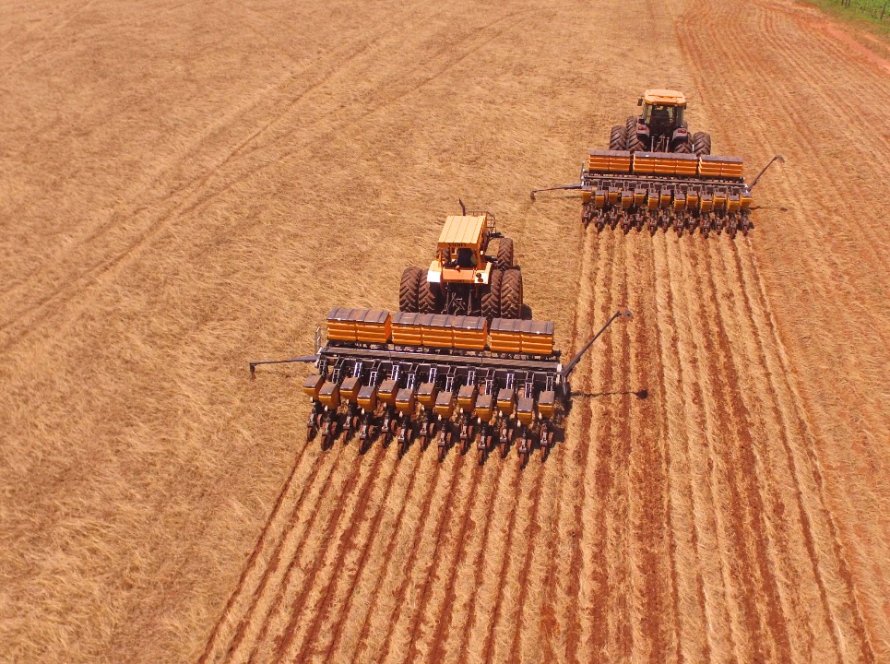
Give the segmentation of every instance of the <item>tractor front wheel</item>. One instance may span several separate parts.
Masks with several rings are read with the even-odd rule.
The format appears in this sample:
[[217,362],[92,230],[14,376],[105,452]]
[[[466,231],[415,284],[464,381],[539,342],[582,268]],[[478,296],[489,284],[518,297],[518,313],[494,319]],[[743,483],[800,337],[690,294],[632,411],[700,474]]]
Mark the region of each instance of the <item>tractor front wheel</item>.
[[403,312],[418,312],[418,293],[420,284],[423,277],[423,272],[420,268],[411,266],[405,269],[402,274],[399,291],[399,310]]
[[501,318],[521,319],[523,299],[523,289],[522,276],[520,270],[516,269],[512,269],[505,272],[501,284]]
[[438,284],[432,284],[428,282],[426,274],[421,274],[418,290],[418,311],[422,313],[440,313],[442,308],[441,297],[441,292]]
[[610,134],[609,147],[610,150],[626,150],[626,138],[627,132],[626,128],[620,125],[616,125],[611,128]]
[[694,151],[697,156],[705,156],[711,154],[711,139],[709,134],[705,132],[696,132],[693,136],[692,142]]
[[499,270],[506,270],[514,266],[514,244],[512,239],[504,237],[499,239],[497,252],[496,265]]
[[490,273],[489,288],[483,292],[481,299],[481,308],[482,316],[489,319],[500,317],[501,313],[501,296],[503,272],[494,268]]

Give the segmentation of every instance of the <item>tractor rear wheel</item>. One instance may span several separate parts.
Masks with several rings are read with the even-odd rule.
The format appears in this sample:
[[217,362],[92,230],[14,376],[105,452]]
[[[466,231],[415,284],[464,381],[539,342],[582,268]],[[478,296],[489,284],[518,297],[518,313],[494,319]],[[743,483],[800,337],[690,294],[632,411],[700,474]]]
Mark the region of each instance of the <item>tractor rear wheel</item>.
[[497,256],[496,261],[497,269],[504,270],[513,267],[514,259],[514,244],[512,239],[504,237],[499,239],[498,244]]
[[523,288],[521,272],[517,269],[512,269],[505,272],[503,278],[501,286],[501,318],[517,319],[521,318],[523,298]]
[[705,156],[711,154],[711,139],[709,134],[705,132],[696,132],[693,136],[693,147],[694,151],[697,156]]
[[634,129],[632,133],[628,133],[627,138],[626,145],[626,149],[631,152],[644,151],[645,147]]
[[489,288],[482,294],[481,301],[481,308],[482,316],[491,319],[501,316],[501,301],[502,279],[504,273],[500,270],[492,269],[490,275]]
[[611,127],[609,146],[609,150],[624,150],[626,147],[626,128],[620,125],[616,125]]
[[636,133],[636,128],[638,120],[638,116],[629,116],[626,120],[625,128],[627,137],[631,136],[631,135]]
[[403,312],[418,312],[418,292],[423,273],[420,268],[411,266],[405,269],[402,275],[399,291],[399,310]]
[[421,274],[418,290],[418,311],[422,313],[440,313],[441,307],[441,296],[439,285],[429,283],[425,274]]
[[673,152],[678,153],[687,154],[692,152],[692,147],[687,139],[683,141],[680,141],[675,144]]

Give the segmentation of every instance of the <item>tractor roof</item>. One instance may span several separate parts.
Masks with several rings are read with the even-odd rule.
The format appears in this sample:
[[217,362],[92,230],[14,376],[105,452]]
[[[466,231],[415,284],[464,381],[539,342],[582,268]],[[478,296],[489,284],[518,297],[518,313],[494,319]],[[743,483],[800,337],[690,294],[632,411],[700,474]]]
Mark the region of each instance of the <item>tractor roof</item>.
[[685,107],[687,102],[684,93],[674,90],[654,88],[645,90],[643,97],[645,103],[649,104]]
[[482,239],[486,220],[485,216],[448,216],[439,238],[438,243],[439,247],[477,247]]

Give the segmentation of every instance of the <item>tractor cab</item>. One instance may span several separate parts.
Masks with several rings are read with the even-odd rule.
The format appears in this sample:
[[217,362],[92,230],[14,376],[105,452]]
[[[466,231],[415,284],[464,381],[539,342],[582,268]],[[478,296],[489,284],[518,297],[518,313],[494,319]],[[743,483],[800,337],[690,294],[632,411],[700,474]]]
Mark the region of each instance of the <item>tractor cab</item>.
[[483,213],[476,215],[448,216],[437,243],[437,255],[430,265],[428,273],[428,279],[430,283],[456,282],[484,284],[488,283],[492,264],[483,256],[493,224],[488,214]]
[[672,132],[683,125],[685,108],[687,103],[684,94],[678,91],[663,89],[648,89],[638,101],[638,105],[643,106],[642,120],[649,127],[653,134],[664,135]]

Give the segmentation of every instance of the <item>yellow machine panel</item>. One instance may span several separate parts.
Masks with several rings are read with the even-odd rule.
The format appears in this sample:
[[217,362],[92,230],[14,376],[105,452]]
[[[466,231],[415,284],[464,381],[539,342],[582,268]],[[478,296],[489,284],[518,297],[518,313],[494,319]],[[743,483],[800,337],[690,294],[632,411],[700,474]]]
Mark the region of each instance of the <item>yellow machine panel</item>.
[[498,408],[503,414],[508,415],[512,414],[515,404],[515,389],[505,387],[499,390],[496,402]]
[[365,385],[359,389],[357,400],[360,407],[367,411],[373,411],[376,409],[377,401],[377,385]]
[[357,401],[358,393],[361,386],[359,377],[348,377],[341,382],[340,389],[340,396],[347,401],[354,403]]
[[685,107],[687,103],[685,96],[682,92],[670,89],[656,88],[644,90],[643,99],[645,103],[653,105],[664,105]]
[[443,314],[430,314],[421,320],[420,325],[424,347],[453,348],[453,334],[451,326],[451,316]]
[[356,342],[356,335],[355,310],[347,307],[338,307],[331,310],[327,316],[328,338],[329,340]]
[[431,408],[434,404],[437,392],[436,384],[432,382],[422,383],[417,392],[417,399],[420,404],[427,408]]
[[454,411],[455,403],[454,392],[444,391],[443,389],[437,396],[435,401],[434,410],[435,413],[443,417],[451,417]]
[[396,380],[388,379],[383,381],[378,389],[378,398],[385,403],[391,404],[391,405],[395,403],[395,398],[398,387],[398,384]]
[[458,393],[458,406],[469,411],[473,409],[477,398],[477,386],[470,384],[460,386]]
[[520,353],[522,347],[521,320],[495,318],[492,322],[490,328],[490,340],[489,347],[493,352]]
[[554,350],[554,323],[551,321],[521,321],[520,331],[521,335],[521,353],[540,355],[551,355]]
[[453,348],[482,351],[486,343],[488,328],[487,319],[482,317],[462,316],[451,316],[451,325],[453,337]]
[[439,248],[454,247],[467,247],[476,248],[481,242],[486,222],[486,216],[448,216],[438,241]]
[[741,158],[729,156],[717,156],[709,155],[700,157],[699,162],[699,175],[704,178],[738,179],[742,178],[743,172],[743,162]]
[[534,421],[534,399],[523,396],[517,400],[516,409],[516,417],[522,424],[529,425]]
[[399,412],[409,414],[414,412],[415,408],[415,393],[414,389],[406,387],[398,390],[395,401],[396,408]]
[[318,394],[321,387],[324,382],[324,378],[318,374],[310,374],[305,380],[302,387],[303,392],[308,396],[314,400],[318,398]]
[[355,316],[356,330],[356,338],[358,342],[373,343],[387,343],[391,335],[391,317],[388,311],[376,309],[369,310],[356,310],[361,312]]
[[636,152],[633,157],[633,172],[638,174],[655,175],[668,175],[695,176],[698,168],[698,159],[694,155],[677,153]]
[[540,393],[538,401],[538,411],[541,416],[545,418],[550,418],[554,416],[556,404],[556,392],[551,390],[547,390]]
[[401,312],[395,312],[391,318],[391,334],[392,342],[399,345],[420,346],[423,342],[423,338],[421,328],[421,320],[429,315],[424,314]]
[[588,170],[595,172],[624,173],[629,173],[631,166],[631,153],[628,151],[606,150],[590,150],[588,156]]
[[477,396],[474,413],[482,422],[487,422],[491,420],[494,412],[494,397],[490,394],[481,394]]
[[326,381],[319,390],[318,395],[318,401],[330,408],[337,408],[340,403],[340,398],[339,385],[332,381]]

